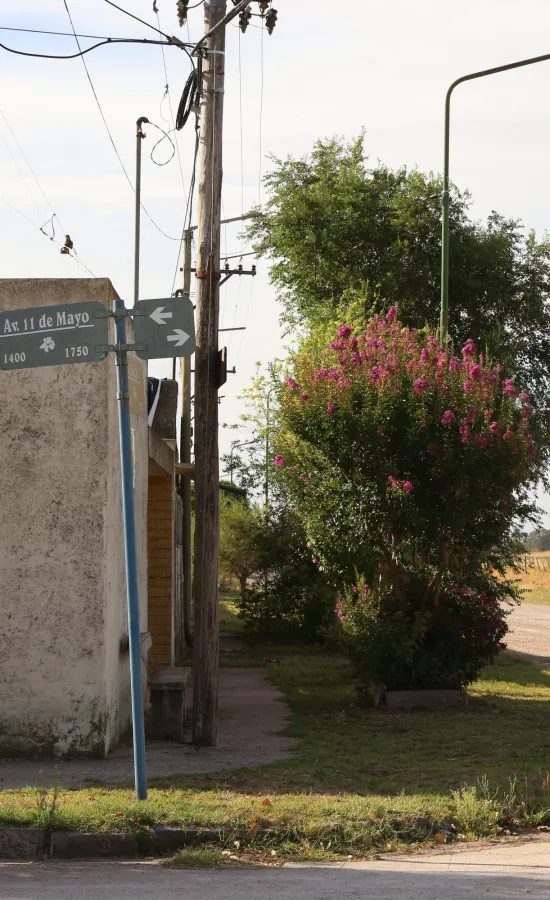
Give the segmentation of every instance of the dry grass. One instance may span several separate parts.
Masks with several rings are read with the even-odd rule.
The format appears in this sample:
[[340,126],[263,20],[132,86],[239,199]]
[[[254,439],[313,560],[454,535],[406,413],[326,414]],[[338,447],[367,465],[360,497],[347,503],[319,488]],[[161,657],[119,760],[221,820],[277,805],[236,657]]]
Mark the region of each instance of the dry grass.
[[547,605],[550,604],[550,551],[533,553],[526,556],[527,564],[527,571],[522,571],[519,575],[510,574],[510,576],[518,580],[521,588],[526,592],[523,598],[524,602]]

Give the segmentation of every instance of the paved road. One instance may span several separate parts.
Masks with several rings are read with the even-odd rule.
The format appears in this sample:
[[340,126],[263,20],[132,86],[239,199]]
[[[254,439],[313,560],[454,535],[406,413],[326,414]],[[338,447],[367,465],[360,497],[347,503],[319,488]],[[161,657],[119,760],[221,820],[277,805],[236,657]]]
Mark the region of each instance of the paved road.
[[509,622],[511,631],[506,640],[508,648],[529,658],[536,664],[545,669],[550,669],[550,605],[539,605],[525,602],[511,612]]
[[524,897],[534,900],[550,900],[550,841],[541,840],[524,845],[509,845],[445,855],[376,861],[369,863],[332,866],[299,866],[280,869],[193,870],[169,869],[157,864],[113,863],[76,863],[10,864],[0,865],[0,900],[160,900],[269,900],[379,900],[519,900]]

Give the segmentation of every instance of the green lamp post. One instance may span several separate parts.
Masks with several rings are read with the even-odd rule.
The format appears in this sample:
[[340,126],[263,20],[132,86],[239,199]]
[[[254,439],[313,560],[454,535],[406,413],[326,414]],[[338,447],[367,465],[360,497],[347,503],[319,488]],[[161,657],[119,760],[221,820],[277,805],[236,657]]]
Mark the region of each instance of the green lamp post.
[[510,70],[550,60],[550,54],[539,56],[476,72],[460,77],[451,84],[446,94],[445,109],[444,164],[444,178],[442,204],[442,235],[441,258],[441,300],[440,323],[440,334],[442,342],[447,338],[448,330],[449,296],[449,196],[450,183],[449,178],[450,134],[450,117],[452,93],[459,84],[468,81]]

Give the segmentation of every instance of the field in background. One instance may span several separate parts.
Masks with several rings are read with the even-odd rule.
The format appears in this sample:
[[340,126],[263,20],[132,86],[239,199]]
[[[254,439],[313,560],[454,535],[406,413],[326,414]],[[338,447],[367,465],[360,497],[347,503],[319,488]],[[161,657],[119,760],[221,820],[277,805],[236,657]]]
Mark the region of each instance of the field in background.
[[518,580],[521,586],[526,592],[523,598],[523,602],[543,604],[550,604],[550,551],[544,552],[536,552],[525,556],[522,561],[522,570],[519,576],[515,576]]

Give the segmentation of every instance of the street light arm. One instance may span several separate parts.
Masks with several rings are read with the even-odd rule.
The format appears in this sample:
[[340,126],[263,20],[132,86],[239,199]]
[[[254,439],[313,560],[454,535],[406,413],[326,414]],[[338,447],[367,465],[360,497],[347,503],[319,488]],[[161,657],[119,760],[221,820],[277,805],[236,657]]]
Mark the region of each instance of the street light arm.
[[447,90],[445,104],[444,168],[442,206],[442,240],[441,263],[441,296],[440,335],[442,342],[446,339],[448,332],[449,271],[449,243],[450,167],[450,119],[451,99],[454,89],[459,85],[468,81],[550,60],[550,53],[518,61],[500,66],[490,68],[465,75],[455,80]]

